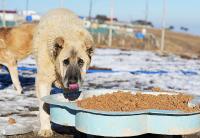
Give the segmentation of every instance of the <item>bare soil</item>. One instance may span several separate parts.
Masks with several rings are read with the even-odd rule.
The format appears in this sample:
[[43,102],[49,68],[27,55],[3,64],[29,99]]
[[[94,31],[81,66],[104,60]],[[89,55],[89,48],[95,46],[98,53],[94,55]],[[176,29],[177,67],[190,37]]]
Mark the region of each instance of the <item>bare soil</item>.
[[[143,135],[131,137],[129,138],[200,138],[200,136],[198,134],[188,135],[183,136],[179,135],[173,135],[175,136],[167,135],[163,135],[149,134],[145,134]],[[51,137],[48,138],[104,138],[106,137],[95,136],[83,134],[73,135],[62,134],[56,133],[54,131],[54,135]],[[21,135],[8,136],[5,138],[43,138],[45,137],[40,137],[33,133],[29,133]]]
[[[163,49],[167,52],[174,53],[180,55],[184,58],[189,58],[193,56],[200,56],[200,36],[197,36],[184,33],[180,33],[166,30],[166,34],[165,49]],[[161,31],[157,29],[149,29],[149,32],[153,33],[159,40],[161,37]]]
[[[189,59],[194,58],[200,58],[200,36],[191,35],[186,33],[180,33],[167,30],[166,29],[165,41],[164,54],[167,54],[172,53],[180,56],[183,58]],[[115,48],[125,50],[141,50],[160,51],[161,35],[161,30],[153,28],[149,29],[148,28],[147,32],[154,35],[159,45],[158,46],[152,45],[150,45],[143,40],[137,39],[132,36],[122,35],[113,36],[113,40],[112,45],[111,47],[108,47],[107,43],[103,42],[99,43],[96,42],[97,45],[96,46],[100,48]]]
[[140,110],[149,109],[170,110],[180,110],[186,112],[193,112],[198,111],[200,110],[199,106],[194,107],[192,108],[188,107],[188,103],[191,99],[192,101],[192,96],[181,94],[173,95],[163,94],[155,95],[136,93],[137,94],[132,94],[129,92],[119,92],[121,91],[110,94],[108,94],[97,96],[95,96],[78,101],[77,102],[78,106],[82,108],[89,109],[99,110],[104,111],[118,111],[127,112]]
[[[33,133],[30,133],[19,135],[8,136],[5,138],[43,138],[45,137],[41,137],[36,134],[32,132]],[[54,131],[54,135],[51,137],[48,138],[73,138],[73,136],[71,135],[63,134],[55,133]]]

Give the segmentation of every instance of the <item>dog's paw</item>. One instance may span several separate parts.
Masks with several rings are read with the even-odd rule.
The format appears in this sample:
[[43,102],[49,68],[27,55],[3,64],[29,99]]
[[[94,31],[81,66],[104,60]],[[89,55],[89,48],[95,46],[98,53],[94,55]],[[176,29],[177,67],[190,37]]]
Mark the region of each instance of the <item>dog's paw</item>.
[[16,94],[20,95],[23,94],[23,89],[21,87],[17,88],[14,86],[15,91],[16,89]]
[[24,94],[23,90],[20,90],[16,92],[18,95]]
[[38,136],[47,137],[49,137],[53,135],[53,131],[50,129],[42,129],[44,130],[40,130],[38,133]]

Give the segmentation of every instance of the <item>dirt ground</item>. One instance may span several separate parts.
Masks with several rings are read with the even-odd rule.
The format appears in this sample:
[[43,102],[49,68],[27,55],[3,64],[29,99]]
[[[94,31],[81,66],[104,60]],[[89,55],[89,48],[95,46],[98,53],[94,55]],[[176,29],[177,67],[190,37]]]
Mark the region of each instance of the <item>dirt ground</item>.
[[[12,136],[8,136],[5,138],[43,138],[38,136],[34,133],[26,133],[28,134],[18,135]],[[53,138],[73,138],[73,136],[64,134],[55,133],[54,136],[50,137]]]
[[[132,138],[200,138],[200,136],[196,135],[182,136],[175,136],[159,135],[150,134],[146,134],[144,135],[133,137],[129,137]],[[76,135],[72,135],[64,134],[54,133],[54,136],[48,138],[105,138],[103,137],[97,136],[93,136],[84,134],[80,134],[79,132],[78,136],[76,133]],[[10,136],[5,137],[7,138],[41,138],[43,137],[38,137],[36,134],[32,133],[27,133],[29,134],[20,135]]]
[[[71,127],[59,126],[60,127],[56,127],[56,130],[53,128],[55,131],[54,130],[54,135],[51,137],[48,138],[103,138],[105,137],[98,136],[88,135],[80,132],[75,129],[76,128]],[[132,138],[200,138],[200,133],[191,135],[183,136],[173,136],[163,135],[147,134],[142,135],[133,137],[129,137]],[[30,133],[29,133],[21,135],[17,135],[2,137],[5,138],[43,138],[36,135],[38,134],[36,132],[32,132]],[[0,138],[2,138],[1,135]]]
[[[179,54],[184,56],[185,54],[186,56],[195,55],[200,56],[200,36],[196,36],[188,34],[175,32],[171,31],[166,31],[166,39],[165,46],[166,44],[165,51],[174,53]],[[161,35],[160,30],[154,29],[152,29],[148,31],[152,33],[156,36],[156,37],[160,39]]]
[[[168,54],[169,53],[173,53],[181,56],[181,57],[190,59],[191,58],[199,58],[200,56],[200,36],[196,36],[184,33],[180,33],[167,30],[166,29],[165,42],[164,53]],[[108,47],[106,39],[99,44],[96,42],[97,43],[97,47],[104,48],[119,48],[125,50],[147,50],[160,51],[161,35],[161,30],[152,28],[153,29],[148,29],[147,31],[151,38],[155,38],[156,42],[155,43],[151,43],[153,42],[149,40],[142,41],[144,40],[136,39],[132,36],[134,35],[119,35],[113,36],[113,40],[112,47]]]

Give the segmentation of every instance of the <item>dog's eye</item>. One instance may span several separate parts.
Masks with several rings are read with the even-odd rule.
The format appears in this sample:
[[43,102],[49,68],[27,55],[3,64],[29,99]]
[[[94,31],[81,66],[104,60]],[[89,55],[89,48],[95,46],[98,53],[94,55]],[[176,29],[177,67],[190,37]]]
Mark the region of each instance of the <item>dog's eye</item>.
[[68,65],[69,63],[69,59],[65,59],[63,62],[64,65]]
[[84,63],[85,62],[81,59],[79,59],[78,62],[79,67],[83,67]]

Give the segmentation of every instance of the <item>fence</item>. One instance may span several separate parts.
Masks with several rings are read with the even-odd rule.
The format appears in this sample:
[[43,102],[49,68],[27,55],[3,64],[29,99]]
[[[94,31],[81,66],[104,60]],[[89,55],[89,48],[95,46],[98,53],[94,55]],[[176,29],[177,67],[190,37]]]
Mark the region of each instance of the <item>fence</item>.
[[[16,22],[12,21],[6,21],[6,25],[7,27],[11,27],[16,25]],[[3,27],[3,23],[4,22],[0,21],[0,27]]]
[[[136,37],[135,32],[128,32],[124,30],[113,30],[112,43],[112,47],[122,48],[127,49],[125,48],[138,49],[158,49],[159,47],[159,41],[157,37],[151,33],[147,33],[143,38],[140,38]],[[101,47],[104,46],[104,47],[108,46],[109,28],[94,28],[96,29],[91,28],[89,29],[88,29],[93,36],[96,45]]]

